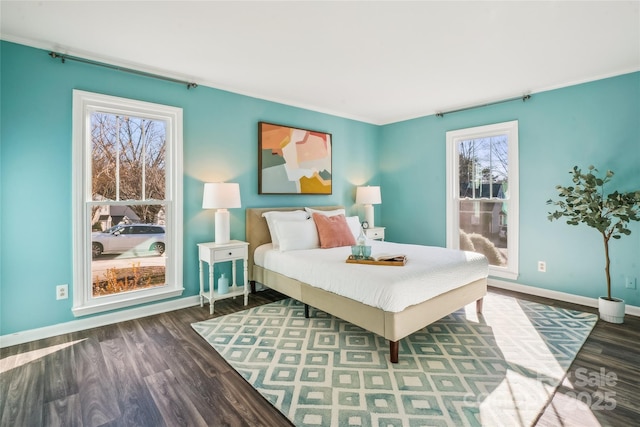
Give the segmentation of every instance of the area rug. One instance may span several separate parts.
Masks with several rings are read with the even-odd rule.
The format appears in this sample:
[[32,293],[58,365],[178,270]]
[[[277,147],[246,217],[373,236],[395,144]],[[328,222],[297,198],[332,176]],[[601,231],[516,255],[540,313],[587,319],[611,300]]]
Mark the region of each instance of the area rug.
[[399,364],[390,364],[387,340],[351,324],[312,308],[310,319],[305,319],[303,305],[291,298],[191,325],[230,365],[296,426],[529,426],[536,420],[564,376],[597,320],[597,315],[544,305],[495,294],[485,296],[483,316],[476,315],[474,303],[450,315],[400,341]]

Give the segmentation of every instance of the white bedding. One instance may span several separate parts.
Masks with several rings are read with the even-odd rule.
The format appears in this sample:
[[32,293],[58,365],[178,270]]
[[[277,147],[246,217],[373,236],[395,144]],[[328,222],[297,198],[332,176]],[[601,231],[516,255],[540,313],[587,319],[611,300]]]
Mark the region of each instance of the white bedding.
[[399,312],[412,305],[425,301],[458,287],[479,279],[486,278],[488,274],[488,261],[483,255],[473,252],[453,250],[437,247],[370,241],[373,257],[383,254],[403,254],[407,256],[407,263],[403,266],[388,266],[351,264],[344,262],[352,250],[348,246],[329,249],[312,249],[282,252],[273,249],[271,244],[259,246],[254,254],[254,261],[257,265],[314,286],[389,312]]

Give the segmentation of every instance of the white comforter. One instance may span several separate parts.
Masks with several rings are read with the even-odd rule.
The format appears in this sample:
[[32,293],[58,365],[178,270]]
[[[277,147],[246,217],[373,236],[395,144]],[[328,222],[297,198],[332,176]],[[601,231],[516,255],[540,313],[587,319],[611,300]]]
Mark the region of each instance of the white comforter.
[[389,266],[352,264],[344,262],[351,253],[350,246],[330,249],[313,249],[282,252],[272,249],[271,244],[263,245],[256,250],[254,260],[257,265],[314,286],[389,312],[399,312],[410,306],[427,300],[471,282],[488,276],[488,260],[482,255],[477,253],[427,246],[401,244],[389,242],[371,241],[373,257],[383,254],[403,254],[407,256],[407,263],[403,266]]

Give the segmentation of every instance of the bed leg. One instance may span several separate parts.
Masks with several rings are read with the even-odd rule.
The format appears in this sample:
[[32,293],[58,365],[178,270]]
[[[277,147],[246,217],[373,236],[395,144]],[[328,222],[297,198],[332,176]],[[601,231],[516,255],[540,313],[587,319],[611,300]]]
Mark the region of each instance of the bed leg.
[[249,281],[250,288],[250,292],[251,294],[255,294],[256,292],[256,281],[254,280],[250,280],[252,281]]
[[309,312],[309,306],[308,304],[304,304],[304,314],[305,318],[309,319],[308,318],[310,317]]
[[399,357],[399,341],[390,341],[390,359],[391,363],[398,363]]
[[476,301],[476,312],[481,314],[483,310],[483,298],[481,298]]

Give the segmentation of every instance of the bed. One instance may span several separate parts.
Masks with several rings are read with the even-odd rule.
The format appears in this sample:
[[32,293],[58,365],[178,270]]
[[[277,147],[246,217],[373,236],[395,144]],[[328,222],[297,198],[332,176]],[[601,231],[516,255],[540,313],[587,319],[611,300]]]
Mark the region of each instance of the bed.
[[[279,207],[277,208],[247,208],[246,213],[246,239],[249,243],[248,271],[252,292],[255,292],[255,284],[259,283],[301,302],[307,306],[311,306],[379,335],[390,341],[390,359],[391,363],[398,363],[399,353],[399,341],[410,334],[471,303],[476,302],[476,310],[481,313],[483,298],[487,291],[487,275],[471,280],[421,302],[414,303],[401,309],[388,309],[364,303],[355,299],[318,287],[312,279],[300,280],[262,266],[255,263],[256,249],[263,248],[271,242],[271,236],[267,222],[263,216],[264,212],[304,210],[304,207]],[[339,269],[351,267],[361,268],[366,267],[377,273],[382,271],[379,266],[366,266],[343,263]],[[312,207],[317,210],[328,211],[340,209],[340,206]],[[383,269],[405,269],[406,267],[385,267]],[[351,248],[343,248],[346,252]],[[407,264],[412,262],[410,257]],[[404,270],[393,270],[399,272]]]

